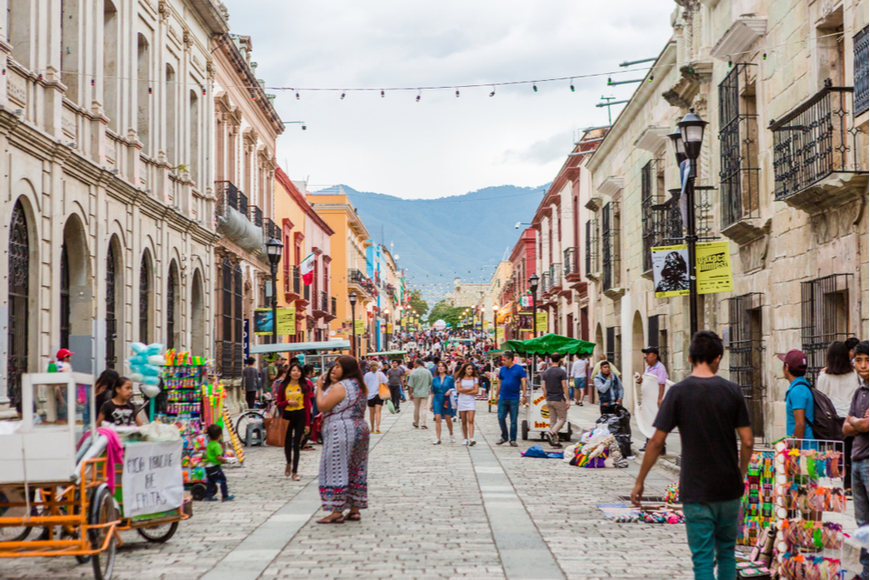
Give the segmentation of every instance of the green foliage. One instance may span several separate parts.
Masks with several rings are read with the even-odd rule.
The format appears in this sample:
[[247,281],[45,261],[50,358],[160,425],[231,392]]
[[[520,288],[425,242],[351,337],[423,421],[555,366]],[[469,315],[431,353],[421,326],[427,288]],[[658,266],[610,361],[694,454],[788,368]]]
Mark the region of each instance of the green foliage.
[[428,320],[431,324],[440,319],[451,325],[452,328],[458,328],[460,325],[460,321],[471,316],[465,313],[470,309],[463,307],[455,307],[446,300],[442,300],[434,306],[429,314]]
[[429,311],[429,307],[426,301],[422,299],[420,290],[411,290],[408,295],[409,297],[409,302],[411,306],[416,312],[418,317],[423,318]]

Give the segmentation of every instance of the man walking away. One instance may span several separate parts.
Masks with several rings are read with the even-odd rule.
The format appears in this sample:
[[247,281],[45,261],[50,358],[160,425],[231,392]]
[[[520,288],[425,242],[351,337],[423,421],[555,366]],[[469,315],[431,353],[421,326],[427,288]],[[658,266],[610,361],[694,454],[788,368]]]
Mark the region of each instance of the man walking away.
[[400,409],[400,404],[402,397],[402,389],[405,372],[400,368],[397,360],[393,360],[390,368],[386,372],[392,402],[397,413]]
[[573,380],[570,390],[570,396],[579,406],[583,406],[584,402],[586,385],[587,385],[589,368],[589,359],[585,358],[577,358],[572,365],[569,374],[569,380]]
[[247,408],[253,409],[255,406],[257,392],[260,387],[260,374],[255,365],[255,361],[254,357],[248,357],[245,362],[247,362],[242,374],[242,387],[245,393]]
[[786,394],[786,409],[787,417],[786,432],[787,436],[799,439],[815,439],[812,424],[814,420],[814,399],[811,387],[805,376],[807,369],[807,356],[797,349],[792,349],[788,353],[775,355],[783,362],[783,374],[789,385]]
[[[680,477],[680,491],[686,523],[686,529],[696,580],[715,580],[714,568],[718,569],[718,580],[733,580],[736,576],[735,548],[741,499],[744,489],[743,479],[746,474],[754,442],[746,405],[739,385],[716,376],[724,350],[721,339],[711,331],[698,331],[693,338],[688,352],[693,374],[672,387],[667,393],[654,421],[655,432],[649,443],[632,495],[633,504],[640,505],[644,490],[644,480],[660,454],[668,433],[678,427],[682,445],[682,467]],[[741,441],[739,460],[735,438],[735,429]]]
[[[845,436],[854,436],[852,447],[852,490],[856,522],[859,527],[868,524],[868,374],[870,374],[870,346],[866,341],[858,344],[854,349],[854,366],[859,378],[860,385],[852,399],[848,415],[845,420],[843,430]],[[868,580],[868,551],[865,547],[861,552],[860,560],[864,568],[860,577],[863,580]]]
[[570,402],[567,373],[559,364],[562,354],[556,353],[550,355],[551,365],[542,373],[549,416],[550,428],[547,434],[551,446],[555,448],[563,447],[559,442],[559,432],[567,421],[568,408],[570,407]]
[[593,380],[595,388],[599,392],[600,414],[615,413],[615,405],[621,405],[624,395],[624,388],[619,377],[612,372],[609,362],[605,361],[600,366],[600,373]]
[[[501,445],[509,441],[511,446],[517,447],[517,421],[520,403],[526,404],[527,382],[527,374],[524,368],[515,362],[515,356],[513,352],[507,350],[502,356],[503,365],[500,369],[498,377],[500,381],[498,411],[498,419],[502,437],[495,444]],[[508,431],[506,419],[510,414],[510,434]]]
[[[408,379],[409,389],[409,393],[414,405],[414,413],[413,424],[415,428],[429,429],[425,424],[426,414],[424,405],[429,398],[432,382],[432,375],[426,368],[422,359],[415,360],[415,367]],[[421,408],[424,410],[421,414]]]

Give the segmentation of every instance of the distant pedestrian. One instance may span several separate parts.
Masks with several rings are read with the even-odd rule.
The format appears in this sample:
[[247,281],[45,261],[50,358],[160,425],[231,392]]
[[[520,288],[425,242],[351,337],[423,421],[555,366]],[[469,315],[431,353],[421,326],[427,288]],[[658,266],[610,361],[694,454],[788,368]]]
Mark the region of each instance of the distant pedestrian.
[[546,434],[552,447],[559,448],[563,446],[559,442],[559,432],[567,421],[570,404],[570,397],[567,372],[560,365],[561,353],[550,354],[551,366],[544,371],[542,375],[549,416],[549,429]]
[[[511,351],[507,351],[501,355],[503,365],[500,369],[498,377],[500,381],[498,411],[498,419],[502,437],[495,444],[501,445],[509,441],[511,446],[517,447],[517,422],[520,404],[526,404],[526,395],[528,387],[526,370],[521,366],[515,363],[515,354]],[[510,430],[508,433],[507,419],[510,415]]]
[[[572,381],[569,394],[571,399],[580,406],[584,405],[585,393],[587,385],[589,381],[589,373],[590,367],[588,358],[584,357],[578,357],[573,363],[570,368],[569,375],[569,381]],[[590,404],[594,404],[594,398],[590,400]]]
[[402,398],[402,390],[405,371],[400,368],[398,360],[393,360],[389,369],[387,369],[386,374],[392,402],[396,412],[399,412]]
[[[631,496],[633,503],[639,506],[643,500],[644,480],[662,451],[668,433],[678,427],[682,446],[682,461],[680,477],[680,495],[686,520],[686,530],[696,580],[713,580],[716,567],[719,580],[736,578],[735,550],[744,480],[753,451],[754,441],[746,404],[739,386],[716,375],[724,351],[721,339],[712,331],[699,331],[693,337],[689,349],[689,357],[692,368],[692,374],[669,389],[654,421],[656,431],[650,440]],[[735,432],[740,438],[739,460]]]
[[454,379],[458,396],[458,408],[463,436],[463,445],[474,446],[476,443],[474,437],[474,419],[476,411],[476,396],[479,390],[479,379],[477,370],[472,363],[467,362],[461,366]]
[[[242,372],[242,389],[245,393],[247,409],[254,409],[258,392],[260,388],[260,374],[254,366],[256,361],[253,357],[249,357],[245,360],[246,365]],[[275,378],[277,378],[277,367],[270,381],[266,384],[271,387]]]
[[[859,376],[852,364],[853,352],[845,342],[839,341],[834,341],[828,347],[826,359],[826,367],[820,372],[816,381],[816,389],[828,396],[834,406],[838,417],[844,418],[848,415],[853,397],[860,384]],[[844,488],[847,494],[851,492],[852,474],[851,455],[854,438],[850,436],[843,439],[844,459]]]
[[429,429],[426,425],[426,410],[425,405],[430,396],[432,381],[432,375],[426,368],[422,359],[415,360],[415,367],[408,378],[409,394],[413,402],[414,410],[413,424],[415,428]]
[[599,393],[600,411],[601,415],[612,413],[615,411],[614,406],[622,404],[624,393],[624,388],[619,377],[612,372],[609,362],[605,361],[600,366],[600,373],[593,378],[594,386]]
[[367,509],[367,467],[370,431],[365,421],[366,388],[361,371],[355,358],[344,355],[339,357],[323,380],[323,385],[317,389],[317,406],[324,415],[322,430],[323,447],[319,478],[319,487],[323,509],[332,513],[317,521],[322,524],[341,523],[345,522],[344,509],[350,509],[346,519],[358,522],[361,518],[360,509]]
[[[658,347],[652,346],[642,349],[646,366],[643,374],[655,376],[655,381],[645,379],[640,374],[635,373],[635,382],[641,386],[640,410],[637,414],[639,420],[647,416],[649,421],[654,417],[661,405],[665,392],[668,376],[666,368],[660,361]],[[656,401],[654,410],[647,402]],[[640,450],[645,451],[646,443]]]
[[445,421],[450,435],[450,443],[455,442],[452,421],[456,413],[451,403],[451,394],[455,387],[455,383],[453,377],[449,374],[447,364],[443,361],[439,361],[437,369],[437,373],[432,382],[430,410],[434,415],[435,424],[436,438],[433,444],[437,445],[441,444],[441,425],[442,417]]
[[775,355],[783,362],[783,374],[789,385],[786,394],[786,436],[801,439],[815,439],[812,424],[814,420],[814,399],[811,387],[805,376],[807,369],[807,358],[804,353],[796,349],[792,349],[788,353]]
[[381,384],[387,384],[387,377],[379,369],[378,363],[370,362],[368,371],[364,376],[367,392],[367,405],[369,412],[370,429],[371,433],[380,434],[381,414],[384,402],[380,396],[379,389]]
[[[870,377],[870,347],[867,342],[862,342],[854,347],[854,365],[860,380],[859,388],[855,391],[844,423],[843,434],[848,437],[854,437],[851,460],[853,473],[852,480],[852,487],[856,524],[860,527],[868,524],[868,457],[868,377]],[[863,567],[862,580],[868,579],[868,551],[865,546],[861,551],[860,560]]]
[[303,366],[296,361],[290,364],[285,379],[278,390],[276,404],[282,412],[282,418],[289,422],[285,438],[285,476],[290,476],[295,482],[301,479],[298,473],[298,468],[303,438],[309,434],[311,422],[311,410],[308,383],[304,376]]
[[65,348],[62,348],[57,351],[55,366],[57,372],[73,372],[71,361],[71,358],[75,353]]
[[232,501],[235,497],[229,494],[226,477],[222,470],[223,459],[222,434],[222,430],[220,426],[216,424],[212,424],[207,427],[206,431],[209,441],[206,447],[206,455],[204,463],[207,481],[206,494],[203,501],[217,501],[216,495],[219,487],[221,492],[222,501]]

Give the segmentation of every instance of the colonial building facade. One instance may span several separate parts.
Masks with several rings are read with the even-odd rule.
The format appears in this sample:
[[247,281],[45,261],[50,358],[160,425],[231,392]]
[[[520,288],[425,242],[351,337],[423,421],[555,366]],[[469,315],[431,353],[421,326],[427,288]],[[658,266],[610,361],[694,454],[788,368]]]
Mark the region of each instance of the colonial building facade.
[[94,374],[109,366],[121,370],[131,341],[160,342],[170,347],[212,354],[212,245],[214,241],[212,176],[210,166],[213,67],[209,49],[213,39],[228,32],[225,12],[208,0],[137,2],[122,0],[83,1],[5,0],[0,50],[4,71],[0,81],[0,145],[7,154],[1,159],[4,196],[0,200],[0,215],[4,216],[0,250],[5,257],[6,284],[0,285],[0,303],[6,328],[0,335],[0,415],[20,398],[20,373],[42,371],[61,346],[74,351],[73,369]]

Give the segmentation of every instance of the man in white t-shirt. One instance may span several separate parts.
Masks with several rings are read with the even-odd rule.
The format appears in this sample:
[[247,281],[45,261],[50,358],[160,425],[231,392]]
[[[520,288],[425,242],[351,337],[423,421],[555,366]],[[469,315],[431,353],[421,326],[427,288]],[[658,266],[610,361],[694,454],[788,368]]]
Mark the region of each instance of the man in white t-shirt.
[[[588,383],[589,365],[588,358],[582,357],[575,360],[571,366],[569,373],[569,383],[572,385],[570,391],[570,397],[580,406],[584,405],[585,390]],[[593,404],[592,399],[589,404]]]

